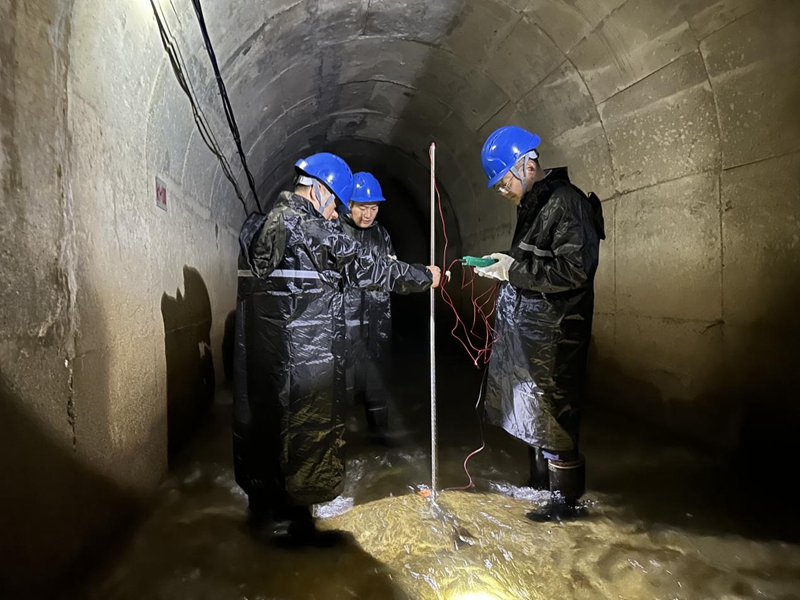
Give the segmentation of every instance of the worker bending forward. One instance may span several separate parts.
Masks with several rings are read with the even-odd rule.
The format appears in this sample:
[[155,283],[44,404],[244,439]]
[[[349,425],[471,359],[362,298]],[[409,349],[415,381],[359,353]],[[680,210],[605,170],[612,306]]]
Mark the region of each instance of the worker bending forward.
[[496,321],[496,337],[487,376],[486,419],[529,445],[532,486],[553,491],[553,502],[543,510],[527,515],[536,521],[573,516],[585,486],[585,464],[578,450],[579,417],[583,398],[588,347],[590,341],[594,300],[593,282],[598,263],[599,243],[604,237],[602,208],[594,193],[588,197],[569,181],[566,167],[544,171],[538,161],[539,136],[518,127],[503,127],[492,133],[485,142],[481,157],[489,186],[517,206],[517,222],[510,251],[490,255],[499,261],[489,267],[475,268],[476,274],[500,280]]

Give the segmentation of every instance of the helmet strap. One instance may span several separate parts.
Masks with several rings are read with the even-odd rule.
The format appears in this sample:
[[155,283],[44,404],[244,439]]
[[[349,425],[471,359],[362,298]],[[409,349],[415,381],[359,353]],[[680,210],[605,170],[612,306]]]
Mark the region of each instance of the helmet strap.
[[312,183],[319,207],[317,210],[319,214],[324,216],[324,211],[331,203],[335,202],[335,195],[331,192],[323,205],[322,199],[321,188],[320,184],[318,180],[314,179]]
[[526,185],[527,183],[527,167],[530,160],[538,158],[538,154],[535,150],[531,150],[523,155],[522,160],[522,167],[521,172],[515,165],[510,170],[515,177],[520,180],[522,184],[523,194],[527,193]]
[[511,168],[511,172],[516,178],[520,180],[522,184],[523,194],[526,193],[526,179],[528,158],[526,153],[523,157],[523,161],[521,170],[517,169],[516,165]]

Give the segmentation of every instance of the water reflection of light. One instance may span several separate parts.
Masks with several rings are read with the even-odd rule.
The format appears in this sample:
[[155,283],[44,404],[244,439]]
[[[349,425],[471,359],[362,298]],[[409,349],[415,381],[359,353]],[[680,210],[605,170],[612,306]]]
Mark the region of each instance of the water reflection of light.
[[458,593],[452,596],[450,600],[500,600],[500,597],[488,592],[474,592]]

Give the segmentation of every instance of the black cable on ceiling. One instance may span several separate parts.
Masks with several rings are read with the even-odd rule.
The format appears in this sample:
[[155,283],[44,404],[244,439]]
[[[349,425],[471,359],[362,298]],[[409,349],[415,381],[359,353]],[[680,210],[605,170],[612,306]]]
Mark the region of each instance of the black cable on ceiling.
[[256,189],[254,179],[248,167],[245,154],[242,147],[240,135],[224,82],[221,75],[211,41],[208,34],[200,0],[192,0],[192,1],[205,43],[206,49],[214,69],[215,74],[227,121],[238,150],[239,157],[248,180],[252,194],[260,212],[261,208]]
[[227,179],[231,182],[238,198],[247,214],[249,214],[245,200],[228,161],[221,149],[219,143],[216,138],[199,103],[190,79],[186,75],[187,69],[178,45],[159,9],[158,0],[149,0],[155,16],[162,44],[170,60],[171,65],[181,88],[186,95],[190,103],[194,119],[203,140],[207,147],[217,158]]

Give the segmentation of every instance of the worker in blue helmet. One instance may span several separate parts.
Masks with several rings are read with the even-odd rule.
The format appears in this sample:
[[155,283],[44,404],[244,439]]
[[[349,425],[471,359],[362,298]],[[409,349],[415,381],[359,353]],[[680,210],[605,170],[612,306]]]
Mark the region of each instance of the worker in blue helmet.
[[540,164],[538,135],[511,125],[492,132],[482,148],[481,159],[489,187],[517,206],[517,222],[509,251],[488,255],[498,262],[474,269],[478,275],[500,281],[495,329],[497,333],[487,375],[485,414],[488,421],[528,444],[531,463],[530,486],[554,492],[552,502],[542,510],[527,515],[537,521],[576,515],[579,497],[584,493],[585,464],[578,447],[579,422],[594,304],[593,281],[598,264],[599,242],[605,238],[601,204],[594,194],[587,195],[571,183],[566,168],[544,170]]
[[308,543],[331,541],[315,529],[310,506],[336,498],[343,490],[345,467],[342,451],[346,407],[343,290],[345,286],[386,293],[413,285],[419,291],[438,285],[440,270],[436,267],[413,266],[374,253],[343,232],[335,220],[337,200],[345,203],[352,197],[353,177],[348,165],[338,156],[320,152],[297,162],[294,190],[281,193],[268,214],[251,213],[241,229],[235,351],[233,429],[235,479],[249,497],[250,522],[257,535],[278,535],[282,541]]
[[[384,290],[363,290],[354,285],[348,285],[345,289],[346,336],[348,348],[347,384],[350,398],[355,405],[363,404],[371,439],[379,444],[390,444],[392,439],[389,428],[390,393],[387,382],[390,375],[392,330],[390,293]],[[349,210],[340,216],[339,223],[347,233],[377,257],[388,257],[395,261],[395,252],[389,233],[377,220],[378,211],[385,198],[377,180],[371,173],[361,172],[354,175],[354,186],[348,205]],[[395,293],[406,294],[428,290],[427,274],[421,266],[408,265],[403,284],[394,288]]]

